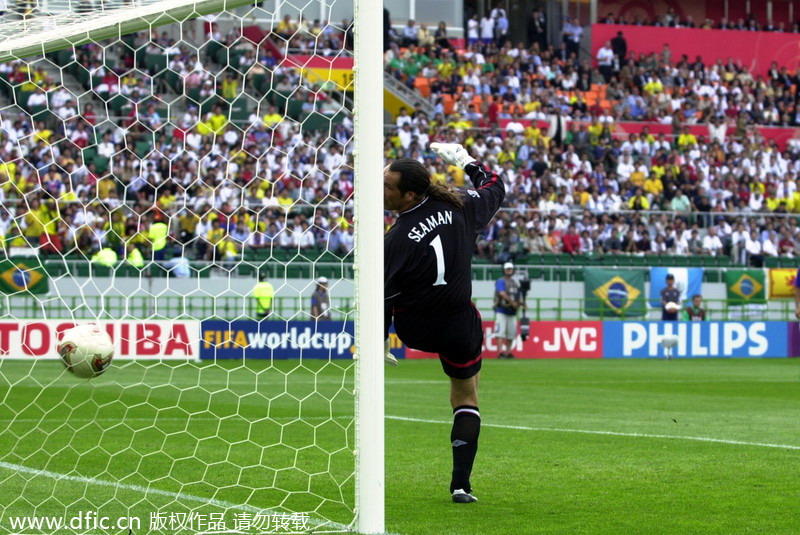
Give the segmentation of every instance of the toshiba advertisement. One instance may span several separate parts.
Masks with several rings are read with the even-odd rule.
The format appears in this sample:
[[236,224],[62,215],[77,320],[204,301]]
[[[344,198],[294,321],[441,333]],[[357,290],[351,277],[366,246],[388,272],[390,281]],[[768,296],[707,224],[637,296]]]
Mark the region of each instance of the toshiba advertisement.
[[63,332],[78,324],[95,323],[103,327],[112,339],[115,347],[114,359],[144,359],[199,360],[200,321],[94,321],[51,320],[41,321],[0,321],[0,355],[5,358],[58,358],[56,347]]

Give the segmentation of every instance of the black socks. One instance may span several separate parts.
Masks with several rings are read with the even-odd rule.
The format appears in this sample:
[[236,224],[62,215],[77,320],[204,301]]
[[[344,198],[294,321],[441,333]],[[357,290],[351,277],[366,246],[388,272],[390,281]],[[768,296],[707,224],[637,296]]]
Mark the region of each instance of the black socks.
[[450,490],[451,494],[455,489],[462,489],[468,493],[472,492],[469,480],[474,460],[477,452],[480,429],[480,415],[477,407],[464,405],[454,408],[454,421],[451,433],[451,442],[453,450],[453,469]]

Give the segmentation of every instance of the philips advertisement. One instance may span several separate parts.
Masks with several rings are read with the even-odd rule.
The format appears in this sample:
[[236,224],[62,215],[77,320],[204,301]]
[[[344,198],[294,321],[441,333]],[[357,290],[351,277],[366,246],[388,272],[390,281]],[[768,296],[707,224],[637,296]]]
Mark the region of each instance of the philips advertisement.
[[666,358],[668,345],[663,343],[666,338],[672,338],[674,342],[670,356],[674,358],[727,358],[750,357],[788,357],[788,324],[784,322],[712,322],[604,322],[604,358]]
[[354,350],[354,328],[352,322],[336,321],[289,321],[223,321],[216,320],[201,322],[200,359],[239,359],[243,358],[264,359],[294,359],[299,358],[322,359],[339,359],[352,358]]

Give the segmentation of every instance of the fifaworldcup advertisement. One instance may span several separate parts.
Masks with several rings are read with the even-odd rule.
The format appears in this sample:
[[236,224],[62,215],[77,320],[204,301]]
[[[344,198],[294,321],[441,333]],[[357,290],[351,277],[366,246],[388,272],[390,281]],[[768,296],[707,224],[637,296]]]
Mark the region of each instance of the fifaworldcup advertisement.
[[120,321],[24,320],[0,322],[0,358],[58,358],[56,347],[61,338],[62,333],[76,325],[95,323],[105,329],[113,340],[115,349],[114,359],[144,359],[195,360],[199,358],[200,321]]
[[677,336],[677,343],[672,350],[672,358],[788,357],[788,326],[786,322],[729,321],[725,322],[673,322],[652,321],[648,322],[604,322],[604,358],[662,358],[666,356],[665,349],[661,343],[663,336]]
[[[323,359],[339,359],[352,358],[354,351],[354,322],[336,321],[264,321],[260,322],[248,320],[236,321],[226,321],[215,320],[202,322],[202,338],[200,344],[200,359],[239,359],[243,358],[264,359],[285,359],[300,358]],[[401,358],[402,348],[395,348],[393,352]]]

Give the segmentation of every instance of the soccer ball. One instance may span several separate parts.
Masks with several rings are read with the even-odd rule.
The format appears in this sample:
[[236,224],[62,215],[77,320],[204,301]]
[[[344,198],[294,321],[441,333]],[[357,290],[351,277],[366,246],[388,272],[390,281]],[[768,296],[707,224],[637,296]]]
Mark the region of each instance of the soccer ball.
[[670,302],[666,303],[665,308],[668,312],[676,312],[681,309],[680,308],[680,307],[677,303],[673,302]]
[[64,332],[57,349],[63,363],[70,372],[81,378],[91,378],[101,375],[109,366],[113,357],[114,347],[111,338],[106,331],[94,324],[87,324],[74,327]]

